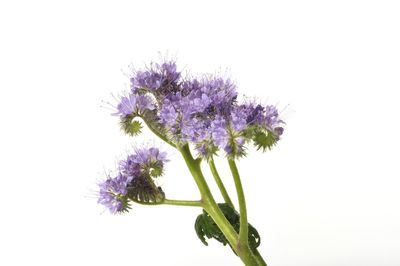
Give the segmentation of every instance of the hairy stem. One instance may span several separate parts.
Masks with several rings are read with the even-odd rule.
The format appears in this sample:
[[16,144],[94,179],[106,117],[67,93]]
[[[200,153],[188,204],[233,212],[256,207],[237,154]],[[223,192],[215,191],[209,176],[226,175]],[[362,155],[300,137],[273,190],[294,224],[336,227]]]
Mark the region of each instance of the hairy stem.
[[157,136],[164,141],[170,145],[175,148],[177,148],[175,144],[163,134],[156,128],[154,127],[144,119],[142,117],[142,119],[150,130]]
[[243,189],[239,173],[234,159],[232,158],[228,158],[228,161],[230,169],[231,170],[235,185],[237,192],[238,199],[239,203],[240,219],[240,221],[239,240],[242,245],[247,246],[248,246],[248,231],[247,212],[245,198]]
[[210,169],[220,191],[223,197],[225,202],[231,206],[233,209],[234,207],[234,206],[224,185],[216,168],[215,163],[213,157],[211,157],[208,161],[208,163],[210,167]]

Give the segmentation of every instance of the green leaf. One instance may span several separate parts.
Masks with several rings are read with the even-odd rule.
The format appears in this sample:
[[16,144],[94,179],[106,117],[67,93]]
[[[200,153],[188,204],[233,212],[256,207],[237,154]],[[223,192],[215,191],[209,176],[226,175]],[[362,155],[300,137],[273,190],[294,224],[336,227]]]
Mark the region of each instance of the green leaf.
[[208,244],[205,238],[205,236],[207,233],[207,229],[209,225],[208,226],[207,221],[203,215],[199,215],[196,219],[195,226],[195,230],[197,234],[197,235],[204,245],[208,246]]
[[[195,230],[197,235],[204,245],[208,246],[206,238],[210,239],[212,238],[223,244],[224,246],[229,243],[227,239],[208,213],[203,209],[203,213],[199,215],[196,219],[195,224]],[[236,232],[239,232],[240,226],[240,216],[236,210],[232,208],[229,204],[223,203],[218,204],[219,207]],[[255,251],[260,244],[260,236],[255,228],[249,223],[249,245],[251,250]],[[232,247],[230,248],[234,251]]]

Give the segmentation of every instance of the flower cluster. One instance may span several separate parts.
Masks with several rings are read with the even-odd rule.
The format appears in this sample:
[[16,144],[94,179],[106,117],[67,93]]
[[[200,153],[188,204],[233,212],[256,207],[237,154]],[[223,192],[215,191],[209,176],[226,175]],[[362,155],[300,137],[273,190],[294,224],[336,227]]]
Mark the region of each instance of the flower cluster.
[[150,202],[160,202],[165,198],[164,193],[161,188],[156,186],[153,179],[162,175],[165,161],[166,163],[167,161],[165,152],[161,152],[156,148],[150,148],[148,149],[143,148],[135,150],[134,154],[128,155],[126,159],[119,162],[118,173],[115,177],[108,176],[106,180],[103,183],[99,184],[100,189],[98,202],[108,208],[112,214],[129,210],[129,201]]
[[133,93],[139,93],[145,91],[149,91],[158,96],[167,95],[172,92],[178,90],[178,83],[181,76],[179,72],[176,71],[176,64],[173,62],[165,62],[161,64],[151,64],[150,69],[145,71],[140,71],[136,72],[135,76],[131,78],[131,87]]
[[130,115],[135,114],[139,115],[144,113],[147,110],[154,110],[155,106],[152,102],[151,98],[145,95],[141,95],[129,94],[129,96],[125,96],[121,97],[121,100],[117,107],[117,111],[114,115],[119,115],[122,117],[126,117]]
[[263,149],[270,149],[279,139],[283,132],[284,123],[280,118],[276,107],[271,105],[265,106],[251,102],[238,104],[236,86],[232,81],[218,77],[208,77],[189,79],[184,79],[177,69],[175,62],[165,62],[161,64],[152,64],[149,69],[136,72],[131,78],[131,91],[128,97],[122,97],[117,109],[120,116],[128,133],[137,132],[139,127],[133,119],[137,117],[143,118],[147,124],[160,135],[169,140],[177,146],[189,143],[194,145],[200,156],[207,158],[219,150],[223,150],[229,156],[238,157],[244,154],[245,144],[252,141],[256,147]]
[[127,192],[127,187],[129,183],[133,177],[131,176],[122,175],[120,172],[116,177],[113,178],[109,176],[104,182],[99,185],[100,189],[98,203],[102,204],[108,208],[112,214],[123,210],[128,207],[128,202],[126,198]]

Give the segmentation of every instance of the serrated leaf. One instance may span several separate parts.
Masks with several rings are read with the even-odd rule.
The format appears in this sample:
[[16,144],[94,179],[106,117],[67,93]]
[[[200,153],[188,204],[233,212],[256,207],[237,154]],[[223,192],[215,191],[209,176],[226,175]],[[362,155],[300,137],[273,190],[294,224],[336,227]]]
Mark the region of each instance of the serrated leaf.
[[[204,245],[209,246],[205,238],[211,239],[212,238],[223,244],[224,246],[229,243],[224,235],[208,213],[203,209],[203,213],[199,215],[196,219],[195,224],[195,230],[198,237]],[[240,216],[236,210],[232,208],[229,204],[223,203],[218,205],[219,207],[236,232],[239,232],[240,226]],[[249,245],[251,250],[255,251],[260,244],[261,240],[257,230],[250,224],[248,224],[249,230]],[[236,254],[233,248],[231,247],[233,252]]]
[[260,246],[261,242],[261,238],[257,230],[250,224],[248,224],[249,234],[249,245],[252,250],[253,251],[254,251]]
[[205,238],[206,233],[204,229],[207,226],[204,223],[204,217],[201,215],[199,215],[196,219],[195,226],[195,230],[197,234],[197,235],[204,245],[208,246],[208,244]]

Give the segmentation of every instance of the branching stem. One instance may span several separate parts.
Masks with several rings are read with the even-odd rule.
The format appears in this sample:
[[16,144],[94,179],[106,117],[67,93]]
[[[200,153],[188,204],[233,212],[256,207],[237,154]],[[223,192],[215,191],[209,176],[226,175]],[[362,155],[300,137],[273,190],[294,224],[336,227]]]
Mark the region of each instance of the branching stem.
[[224,185],[216,168],[215,163],[213,157],[211,157],[208,161],[208,163],[210,167],[210,169],[220,191],[223,197],[225,202],[231,206],[233,209],[234,207],[234,206]]
[[202,207],[203,205],[201,201],[182,200],[178,200],[164,199],[163,204],[171,205],[182,206]]
[[[232,248],[241,259],[246,266],[266,266],[266,264],[261,256],[258,252],[253,253],[249,248],[248,239],[248,233],[247,214],[245,200],[239,174],[234,160],[229,158],[229,163],[234,179],[239,201],[240,217],[240,229],[238,235],[217,204],[202,173],[200,165],[201,159],[194,159],[190,151],[188,144],[181,146],[175,144],[157,129],[153,127],[143,119],[150,130],[161,139],[173,147],[178,149],[182,155],[199,189],[201,196],[201,201],[173,200],[165,199],[159,203],[145,203],[134,200],[132,201],[145,205],[158,205],[163,204],[183,206],[189,206],[202,207],[213,219],[225,236]],[[217,184],[220,189],[226,203],[233,205],[218,173],[216,169],[214,161],[212,161],[210,167]]]
[[248,229],[247,212],[245,198],[243,189],[239,173],[234,159],[232,158],[228,158],[228,161],[230,169],[231,170],[235,185],[237,192],[238,199],[239,203],[240,218],[240,222],[239,241],[243,244],[247,246],[248,246]]
[[201,207],[203,206],[201,201],[184,200],[180,200],[164,199],[163,201],[157,202],[147,202],[139,201],[135,199],[131,198],[130,200],[136,203],[143,205],[161,205],[165,204],[166,205],[185,206],[197,207]]

